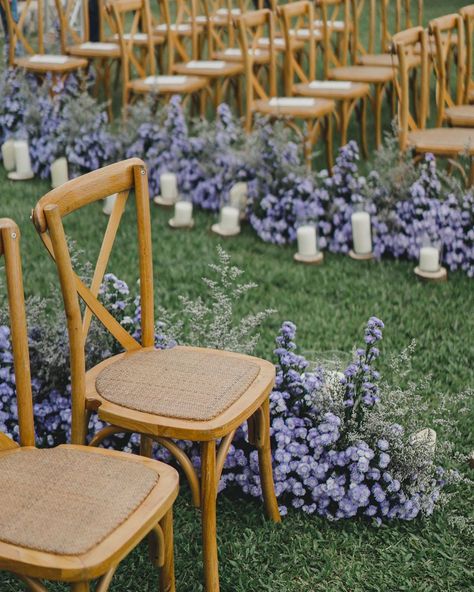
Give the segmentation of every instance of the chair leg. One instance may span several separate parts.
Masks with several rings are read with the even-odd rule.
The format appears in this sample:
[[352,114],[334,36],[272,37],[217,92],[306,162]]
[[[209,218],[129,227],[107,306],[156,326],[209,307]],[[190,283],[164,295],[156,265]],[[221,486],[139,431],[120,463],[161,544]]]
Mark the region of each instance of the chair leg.
[[269,399],[267,398],[258,411],[256,415],[256,423],[257,431],[256,443],[258,451],[259,465],[260,476],[265,509],[268,518],[275,522],[281,522],[277,499],[275,493],[273,475],[270,436],[270,416]]
[[71,586],[71,592],[90,592],[90,584],[87,580],[87,582],[80,582],[72,583]]
[[349,120],[349,111],[351,103],[351,100],[342,100],[340,107],[340,129],[341,139],[340,146],[345,146],[347,143],[348,132]]
[[326,128],[326,156],[328,171],[331,173],[334,164],[333,149],[333,116],[334,115],[330,114],[326,116],[325,126]]
[[384,88],[383,84],[379,83],[375,85],[374,94],[374,100],[375,122],[375,133],[376,147],[377,149],[381,146],[382,142],[382,108]]
[[203,557],[205,588],[206,592],[219,592],[218,556],[217,549],[216,518],[217,481],[216,462],[216,441],[201,442],[201,492],[202,524]]
[[359,110],[360,108],[359,122],[361,138],[361,142],[362,152],[365,159],[369,158],[368,157],[367,129],[367,97],[365,97],[360,101]]
[[174,566],[174,549],[173,526],[173,513],[172,508],[165,514],[160,523],[164,538],[164,562],[160,571],[160,592],[176,592]]

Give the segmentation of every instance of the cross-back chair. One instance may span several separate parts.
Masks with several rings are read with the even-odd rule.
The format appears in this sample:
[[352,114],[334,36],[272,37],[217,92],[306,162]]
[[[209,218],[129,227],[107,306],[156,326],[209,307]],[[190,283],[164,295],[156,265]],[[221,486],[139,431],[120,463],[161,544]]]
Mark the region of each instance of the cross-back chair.
[[[431,153],[437,156],[448,158],[450,164],[459,168],[459,164],[455,159],[465,153],[471,159],[470,183],[472,184],[474,169],[472,164],[474,153],[474,128],[447,128],[443,127],[427,128],[429,94],[430,90],[428,32],[421,27],[415,27],[399,33],[393,37],[393,50],[397,52],[399,63],[398,75],[399,101],[398,111],[399,117],[399,144],[402,151],[411,150],[417,158],[426,153]],[[416,47],[420,47],[421,69],[421,74],[416,90],[410,83],[410,59]],[[418,98],[413,97],[416,91]]]
[[106,41],[106,30],[112,31],[112,24],[105,6],[105,0],[98,0],[99,6],[99,40],[95,41],[90,39],[89,18],[89,0],[82,0],[82,9],[81,13],[82,19],[81,27],[76,27],[73,17],[77,4],[76,0],[67,0],[66,5],[60,0],[55,0],[57,10],[59,18],[61,49],[64,54],[88,60],[89,64],[93,63],[97,72],[96,85],[96,93],[98,93],[99,85],[102,84],[105,96],[109,103],[109,115],[112,116],[111,95],[111,68],[120,61],[120,47],[116,41]]
[[46,592],[45,580],[68,582],[73,592],[90,592],[90,581],[97,580],[96,591],[106,592],[119,564],[140,541],[149,534],[153,561],[161,567],[160,592],[174,592],[172,506],[178,492],[178,473],[168,465],[146,458],[108,450],[75,445],[63,445],[50,449],[35,449],[35,438],[27,330],[20,255],[20,233],[17,225],[11,220],[3,218],[0,222],[0,256],[4,257],[6,276],[19,424],[19,445],[0,431],[0,471],[2,478],[0,497],[2,512],[0,535],[0,569],[13,573],[33,592]]
[[[44,75],[50,73],[55,77],[61,78],[72,72],[76,72],[87,66],[87,60],[57,53],[54,36],[45,30],[44,5],[44,0],[26,0],[17,23],[13,18],[9,0],[0,0],[1,5],[5,13],[8,31],[9,43],[8,63],[10,67],[18,67],[39,75]],[[26,26],[30,17],[37,22],[36,35],[27,34]],[[24,53],[21,57],[16,55],[18,47],[21,47]],[[48,53],[49,49],[54,53]]]
[[464,97],[464,103],[467,104],[474,102],[474,82],[472,79],[473,72],[474,44],[474,4],[472,4],[462,8],[460,11],[464,23],[466,51],[465,68]]
[[[325,79],[369,84],[373,90],[370,96],[375,123],[375,141],[377,148],[382,143],[382,113],[383,99],[386,89],[391,86],[395,79],[395,68],[384,66],[370,66],[357,63],[348,66],[347,59],[333,51],[330,38],[331,32],[328,24],[327,11],[328,1],[332,4],[333,0],[320,0],[322,16],[322,30],[323,70]],[[353,25],[353,30],[351,43],[353,59],[357,54],[357,50],[360,46],[359,21],[363,12],[364,0],[340,0],[345,6],[346,14],[350,7],[352,8],[351,14]],[[347,30],[343,35],[348,35]],[[372,47],[369,42],[369,49]]]
[[[452,14],[434,19],[429,23],[429,31],[435,50],[433,61],[436,83],[437,116],[436,125],[440,128],[446,121],[450,126],[461,127],[474,127],[474,105],[464,104],[466,79],[465,70],[467,66],[467,49],[465,42],[464,20],[460,14]],[[454,46],[456,51],[452,51]]]
[[[335,101],[305,97],[278,97],[277,92],[276,53],[274,49],[275,34],[274,29],[274,16],[271,10],[265,9],[244,14],[237,19],[241,49],[244,59],[246,103],[246,128],[249,132],[252,127],[254,114],[259,114],[273,118],[282,118],[287,125],[293,129],[302,140],[307,167],[311,167],[313,147],[319,135],[323,132],[325,136],[328,165],[331,169],[332,159],[332,118],[335,108]],[[270,56],[268,80],[262,80],[254,69],[254,56],[262,36],[268,34],[270,42],[269,48]],[[303,129],[299,128],[298,123],[303,124]]]
[[[191,488],[194,505],[202,509],[203,558],[206,590],[214,592],[219,590],[216,526],[216,501],[218,484],[227,454],[237,428],[246,421],[250,428],[250,440],[258,450],[262,489],[267,515],[277,523],[280,519],[273,483],[270,442],[269,395],[274,384],[275,368],[270,362],[245,355],[209,349],[179,346],[166,350],[155,350],[154,345],[154,301],[151,230],[147,172],[142,160],[130,159],[72,180],[42,197],[36,206],[33,215],[35,225],[46,247],[57,265],[68,322],[71,355],[73,412],[72,423],[72,442],[84,444],[89,415],[94,410],[109,425],[94,436],[90,443],[94,447],[113,433],[134,432],[142,435],[142,455],[150,456],[152,441],[167,448],[183,468]],[[98,295],[118,228],[131,190],[134,190],[137,220],[141,310],[141,334],[139,339],[129,334],[101,304]],[[63,225],[63,217],[113,193],[119,194],[107,226],[90,287],[85,286],[74,271]],[[93,315],[115,338],[126,351],[108,359],[85,372],[84,346]],[[201,479],[188,457],[174,439],[193,440],[201,445]],[[85,313],[81,314],[80,299],[85,303]]]
[[[152,40],[151,17],[147,0],[115,0],[108,4],[107,8],[113,19],[119,42],[122,71],[122,116],[126,118],[128,105],[132,99],[149,93],[168,98],[175,94],[181,94],[187,98],[206,89],[207,81],[204,77],[167,75],[156,75],[156,64],[154,48]],[[144,35],[147,42],[146,46],[141,43],[137,45],[135,39],[137,35]],[[125,23],[129,25],[128,32],[124,31]]]
[[[351,114],[357,109],[361,132],[361,142],[363,153],[367,157],[366,128],[366,103],[370,90],[369,85],[361,83],[321,80],[317,79],[316,70],[319,38],[315,34],[313,5],[308,0],[302,0],[291,4],[281,5],[280,10],[283,31],[286,43],[290,50],[285,55],[285,68],[286,94],[334,100],[338,107],[337,116],[342,146],[347,143],[348,131]],[[291,34],[295,31],[307,32],[306,40],[307,50],[306,63],[303,63],[304,56],[302,52],[291,51],[295,36]]]

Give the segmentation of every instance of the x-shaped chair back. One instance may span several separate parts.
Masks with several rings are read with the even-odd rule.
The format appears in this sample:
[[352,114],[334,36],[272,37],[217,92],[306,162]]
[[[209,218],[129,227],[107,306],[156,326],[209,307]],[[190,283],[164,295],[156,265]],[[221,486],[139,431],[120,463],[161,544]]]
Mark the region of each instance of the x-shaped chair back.
[[[56,8],[59,17],[61,44],[62,51],[65,53],[68,46],[81,44],[90,40],[89,13],[89,4],[88,0],[82,0],[81,7],[81,28],[77,27],[77,18],[75,13],[77,9],[78,4],[76,0],[67,0],[66,5],[60,0],[55,0]],[[112,24],[110,14],[105,10],[105,0],[98,0],[99,8],[99,40],[104,42],[105,36],[105,30],[106,26],[110,31],[114,30]]]
[[472,79],[473,70],[474,34],[474,4],[472,4],[461,8],[460,13],[464,21],[465,31],[465,46],[466,48],[464,92],[463,102],[467,104],[473,99],[470,96],[472,89],[474,85]]
[[[436,126],[441,127],[445,116],[445,109],[457,105],[462,104],[465,93],[465,77],[464,73],[465,65],[464,24],[460,14],[451,14],[430,21],[429,32],[434,40],[435,50],[433,57],[434,70],[436,75],[437,85],[437,91],[436,95],[438,108]],[[453,65],[455,69],[455,76],[451,75]],[[458,59],[453,59],[456,52]],[[455,46],[457,51],[452,51]]]
[[[410,132],[425,129],[428,115],[429,87],[428,40],[428,32],[422,27],[415,27],[396,34],[393,38],[393,51],[397,54],[399,62],[397,91],[399,100],[398,119],[400,148],[404,152],[408,145],[408,137]],[[418,100],[413,95],[415,90],[410,80],[410,59],[418,48],[420,52],[420,74],[417,89],[419,96]]]
[[[147,171],[143,162],[138,159],[129,159],[75,179],[45,195],[38,203],[32,213],[35,226],[45,246],[57,264],[67,318],[70,343],[72,378],[72,443],[81,444],[85,442],[85,356],[84,349],[92,318],[94,315],[123,347],[127,352],[154,345],[154,308],[151,233]],[[99,300],[99,292],[126,204],[132,189],[135,198],[139,255],[139,268],[141,307],[141,335],[140,342],[128,333]],[[115,192],[118,196],[106,229],[90,286],[86,286],[74,270],[62,218]],[[85,303],[85,313],[81,312],[80,299]],[[124,0],[129,4],[138,0]]]

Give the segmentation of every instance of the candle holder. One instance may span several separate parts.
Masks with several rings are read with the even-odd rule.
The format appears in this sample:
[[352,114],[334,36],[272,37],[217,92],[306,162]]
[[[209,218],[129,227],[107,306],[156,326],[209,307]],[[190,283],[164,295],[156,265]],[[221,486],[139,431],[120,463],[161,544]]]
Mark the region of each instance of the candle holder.
[[8,172],[15,170],[15,161],[14,144],[14,140],[10,138],[3,143],[1,147],[2,159],[4,168]]
[[441,241],[433,240],[426,236],[424,236],[422,240],[422,244],[419,255],[419,264],[415,267],[414,272],[415,274],[420,280],[430,282],[446,282],[448,277],[446,268],[442,267],[440,264],[441,246]]
[[372,260],[374,256],[372,249],[371,220],[370,215],[366,210],[364,202],[355,205],[354,211],[355,210],[351,217],[352,232],[353,238],[353,248],[348,253],[351,258],[355,260]]
[[177,178],[175,174],[166,172],[160,175],[160,195],[155,196],[153,200],[155,204],[165,207],[174,207],[175,203],[179,200],[179,197],[177,185]]
[[193,229],[195,224],[194,220],[192,216],[193,208],[192,202],[189,200],[180,200],[175,203],[174,217],[169,220],[168,223],[169,227],[173,229],[185,229],[189,230]]
[[246,208],[248,197],[248,186],[246,182],[236,182],[231,188],[229,192],[229,201],[228,205],[239,209],[240,215],[240,221],[246,220]]
[[310,265],[318,265],[322,263],[324,259],[323,253],[318,248],[317,241],[317,221],[308,221],[302,218],[301,223],[297,229],[297,240],[298,250],[293,257],[294,261]]
[[214,233],[222,237],[229,237],[238,235],[240,232],[240,211],[236,208],[232,206],[223,206],[220,211],[220,218],[219,222],[212,225],[210,230]]

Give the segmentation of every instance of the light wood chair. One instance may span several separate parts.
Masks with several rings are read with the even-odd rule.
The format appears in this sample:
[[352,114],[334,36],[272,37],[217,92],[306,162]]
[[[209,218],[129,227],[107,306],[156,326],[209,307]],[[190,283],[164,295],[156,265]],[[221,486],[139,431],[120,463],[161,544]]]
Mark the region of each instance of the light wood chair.
[[[153,441],[167,448],[183,468],[191,488],[194,506],[202,508],[203,559],[206,591],[219,591],[216,527],[216,507],[217,487],[227,454],[237,428],[246,420],[250,429],[250,440],[258,449],[262,489],[267,515],[277,523],[280,519],[273,483],[270,436],[269,395],[274,384],[275,368],[270,362],[240,354],[202,348],[180,347],[162,351],[154,349],[154,314],[152,248],[147,171],[141,160],[129,159],[68,182],[42,197],[34,209],[33,220],[42,240],[57,265],[68,322],[72,371],[72,442],[84,444],[89,416],[93,410],[109,425],[95,435],[90,444],[95,446],[113,433],[134,432],[142,434],[142,454],[149,457]],[[98,294],[129,193],[134,188],[137,217],[141,307],[141,336],[139,341],[129,334],[100,303]],[[90,288],[86,286],[74,272],[62,222],[64,216],[113,193],[119,194],[108,224]],[[85,368],[84,347],[93,314],[124,348],[126,352],[108,359],[86,372]],[[201,444],[201,480],[190,460],[173,439],[192,440]],[[79,297],[87,308],[82,318]]]
[[[47,53],[46,49],[54,45],[54,40],[50,40],[51,35],[44,28],[45,21],[44,16],[44,0],[26,0],[17,23],[13,18],[9,0],[0,0],[1,5],[6,15],[9,40],[9,46],[8,63],[10,67],[18,67],[38,75],[43,76],[50,73],[55,78],[61,79],[71,73],[84,69],[87,65],[87,60],[57,53]],[[25,29],[29,17],[35,19],[37,26],[37,36],[28,35]],[[24,53],[21,57],[16,55],[19,46]]]
[[[396,77],[396,68],[384,66],[370,66],[357,63],[359,50],[361,51],[362,44],[359,32],[359,22],[364,12],[365,0],[340,0],[345,6],[345,14],[351,14],[353,25],[353,31],[351,43],[352,49],[352,56],[356,63],[348,66],[348,57],[336,54],[332,49],[330,38],[331,33],[327,24],[326,5],[328,1],[332,4],[333,0],[319,0],[321,5],[323,28],[323,37],[321,42],[325,56],[324,63],[324,79],[370,84],[372,88],[372,92],[370,96],[375,124],[375,142],[377,147],[381,145],[382,139],[382,112],[383,100],[386,89],[392,85]],[[350,35],[347,30],[343,35]],[[345,41],[344,48],[349,44]],[[369,51],[371,47],[369,43]]]
[[[151,17],[149,10],[148,0],[116,0],[107,4],[107,10],[111,13],[118,36],[122,69],[122,115],[126,119],[128,106],[132,97],[136,97],[151,94],[164,97],[168,99],[173,95],[178,94],[184,95],[186,99],[205,91],[208,85],[206,78],[194,76],[156,75],[156,67],[154,47],[152,42]],[[144,35],[148,43],[145,47],[142,42],[136,46],[135,41],[136,35]],[[124,23],[130,24],[128,32],[124,31]],[[203,112],[203,98],[199,101]]]
[[[469,67],[465,41],[464,21],[460,14],[452,14],[434,19],[429,23],[429,32],[436,50],[433,56],[434,71],[436,78],[437,119],[435,124],[440,128],[444,123],[456,127],[474,127],[474,105],[464,104],[467,84],[465,70]],[[453,44],[452,39],[456,40],[454,46],[456,51],[453,51]]]
[[[286,92],[288,96],[297,95],[316,98],[334,100],[338,106],[337,118],[339,123],[340,139],[341,145],[346,145],[348,136],[348,129],[352,113],[357,109],[361,133],[361,142],[363,154],[367,157],[368,153],[366,138],[366,102],[370,92],[369,84],[339,81],[326,81],[317,80],[316,73],[317,49],[320,36],[315,34],[313,5],[308,1],[303,0],[280,6],[280,12],[284,37],[289,50],[285,55],[285,70]],[[292,51],[292,44],[296,36],[291,32],[299,32],[300,37],[306,31],[307,59],[307,65],[302,63],[302,51]]]
[[474,40],[474,4],[472,4],[461,8],[460,13],[464,22],[464,26],[466,54],[465,64],[464,103],[467,104],[474,102],[474,82],[472,78],[473,74]]
[[[399,143],[402,151],[412,150],[417,158],[429,152],[440,157],[446,157],[452,165],[463,171],[456,159],[462,155],[467,155],[471,161],[471,166],[469,183],[472,185],[474,174],[473,158],[474,154],[474,128],[448,128],[442,127],[426,128],[430,87],[429,83],[428,48],[428,32],[421,27],[416,27],[399,33],[393,37],[393,48],[397,53],[399,61],[399,88],[400,92],[398,109],[399,117]],[[411,111],[413,88],[410,84],[410,58],[417,44],[421,49],[421,74],[417,91],[420,99],[416,103],[417,111],[414,116]]]
[[75,445],[64,445],[49,449],[35,449],[35,439],[28,343],[20,254],[20,233],[16,223],[3,217],[0,221],[0,255],[4,256],[7,284],[18,412],[20,446],[0,431],[0,473],[2,477],[0,492],[2,514],[0,536],[0,569],[14,573],[32,592],[47,592],[42,580],[68,582],[73,592],[90,592],[90,581],[97,580],[95,591],[106,592],[119,563],[149,534],[154,564],[161,567],[160,592],[174,592],[173,535],[172,505],[178,494],[178,473],[169,466],[146,458],[108,450]]

